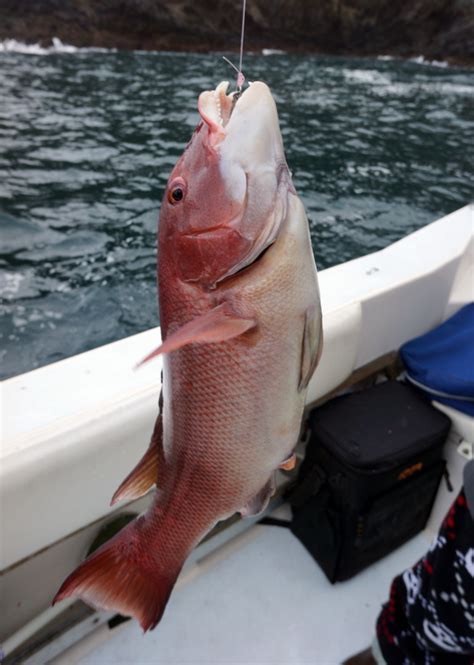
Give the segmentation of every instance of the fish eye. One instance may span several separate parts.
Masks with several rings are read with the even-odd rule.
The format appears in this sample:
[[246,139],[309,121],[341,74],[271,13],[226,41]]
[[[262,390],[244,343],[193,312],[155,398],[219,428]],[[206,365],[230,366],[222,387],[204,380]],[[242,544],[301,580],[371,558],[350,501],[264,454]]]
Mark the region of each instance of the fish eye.
[[180,187],[177,187],[171,191],[171,197],[174,202],[178,202],[181,201],[184,196],[184,192],[183,191]]
[[180,177],[173,182],[171,184],[168,190],[168,201],[173,205],[177,204],[183,200],[185,196],[185,184]]

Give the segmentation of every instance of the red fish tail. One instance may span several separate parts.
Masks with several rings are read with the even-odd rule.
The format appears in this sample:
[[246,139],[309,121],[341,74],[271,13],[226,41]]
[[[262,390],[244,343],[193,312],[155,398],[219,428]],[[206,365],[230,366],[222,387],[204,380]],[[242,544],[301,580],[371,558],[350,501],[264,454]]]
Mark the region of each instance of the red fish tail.
[[144,517],[135,520],[102,546],[81,564],[64,582],[53,600],[53,604],[68,597],[78,597],[98,609],[114,610],[137,619],[144,631],[153,629],[161,619],[173,587],[184,562],[184,558],[175,565],[165,564],[160,558],[160,548],[154,537],[150,543],[150,537],[143,528]]

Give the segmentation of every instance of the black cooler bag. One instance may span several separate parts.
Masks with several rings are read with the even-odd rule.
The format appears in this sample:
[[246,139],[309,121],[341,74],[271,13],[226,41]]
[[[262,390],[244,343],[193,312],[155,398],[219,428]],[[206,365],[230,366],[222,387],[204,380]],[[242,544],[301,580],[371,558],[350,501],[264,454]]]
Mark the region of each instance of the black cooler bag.
[[395,381],[387,381],[367,390],[338,397],[310,413],[310,437],[305,458],[301,466],[297,484],[289,499],[293,509],[291,529],[317,561],[331,582],[347,579],[402,544],[425,527],[445,465],[441,454],[450,426],[449,418],[434,408],[411,386]]

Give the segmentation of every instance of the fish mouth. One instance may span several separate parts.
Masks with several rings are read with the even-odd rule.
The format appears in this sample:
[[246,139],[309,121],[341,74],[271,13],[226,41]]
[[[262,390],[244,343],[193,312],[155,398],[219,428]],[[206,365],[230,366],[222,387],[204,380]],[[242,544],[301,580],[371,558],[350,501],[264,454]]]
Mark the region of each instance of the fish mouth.
[[204,122],[208,125],[210,129],[215,131],[221,128],[225,128],[229,121],[237,101],[242,94],[237,91],[227,94],[229,83],[228,81],[223,81],[212,91],[207,91],[200,94],[198,106],[199,112]]
[[214,90],[202,92],[199,97],[198,108],[200,115],[211,131],[220,134],[222,139],[230,127],[234,112],[237,108],[239,113],[244,112],[248,115],[252,113],[254,107],[273,107],[273,100],[268,86],[260,81],[250,83],[244,91],[238,90],[228,93],[229,81],[222,81]]
[[[219,153],[222,163],[226,162],[225,170],[231,164],[240,165],[246,173],[250,173],[260,166],[265,170],[272,169],[276,171],[286,162],[276,106],[269,87],[262,81],[251,82],[244,91],[235,91],[228,93],[229,83],[223,80],[214,90],[202,92],[199,97],[198,109],[204,123],[208,128],[208,146]],[[238,191],[242,195],[242,186]]]

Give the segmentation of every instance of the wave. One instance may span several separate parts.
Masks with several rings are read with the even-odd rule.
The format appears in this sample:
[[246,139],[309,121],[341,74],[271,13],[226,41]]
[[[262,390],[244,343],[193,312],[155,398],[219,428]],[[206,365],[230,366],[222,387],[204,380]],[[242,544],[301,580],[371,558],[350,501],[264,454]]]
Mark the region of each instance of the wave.
[[285,50],[267,48],[265,49],[266,48],[262,49],[262,55],[265,56],[277,55],[281,55],[285,54]]
[[[444,61],[436,60],[430,60],[426,58],[422,55],[415,57],[409,58],[408,61],[413,63],[427,66],[431,66],[443,68],[448,68],[449,66],[448,62]],[[398,57],[389,55],[379,55],[376,60],[385,61],[390,61],[400,59],[402,59]]]
[[422,55],[416,57],[408,59],[411,62],[417,64],[429,66],[433,66],[442,68],[446,68],[449,66],[447,62],[443,61],[435,60],[428,60]]
[[0,42],[0,53],[18,53],[30,55],[44,55],[64,53],[68,54],[82,52],[116,52],[117,49],[112,49],[97,47],[78,47],[63,43],[59,37],[53,37],[51,46],[45,47],[38,44],[29,44],[13,39],[6,39]]
[[474,86],[465,84],[461,84],[450,82],[424,81],[426,82],[412,82],[414,83],[398,82],[394,83],[389,86],[376,90],[376,93],[383,95],[404,96],[412,96],[422,92],[433,95],[445,95],[450,96],[454,95],[467,96],[474,96]]
[[377,86],[384,85],[388,85],[391,83],[391,79],[389,75],[375,70],[349,69],[343,69],[342,72],[346,80],[350,83],[375,85]]
[[343,69],[342,73],[347,83],[356,85],[360,84],[370,86],[374,93],[381,96],[391,95],[396,96],[409,96],[421,92],[433,94],[472,96],[474,93],[474,86],[466,83],[461,83],[436,79],[430,80],[396,81],[387,73],[383,73],[376,70],[348,69]]

